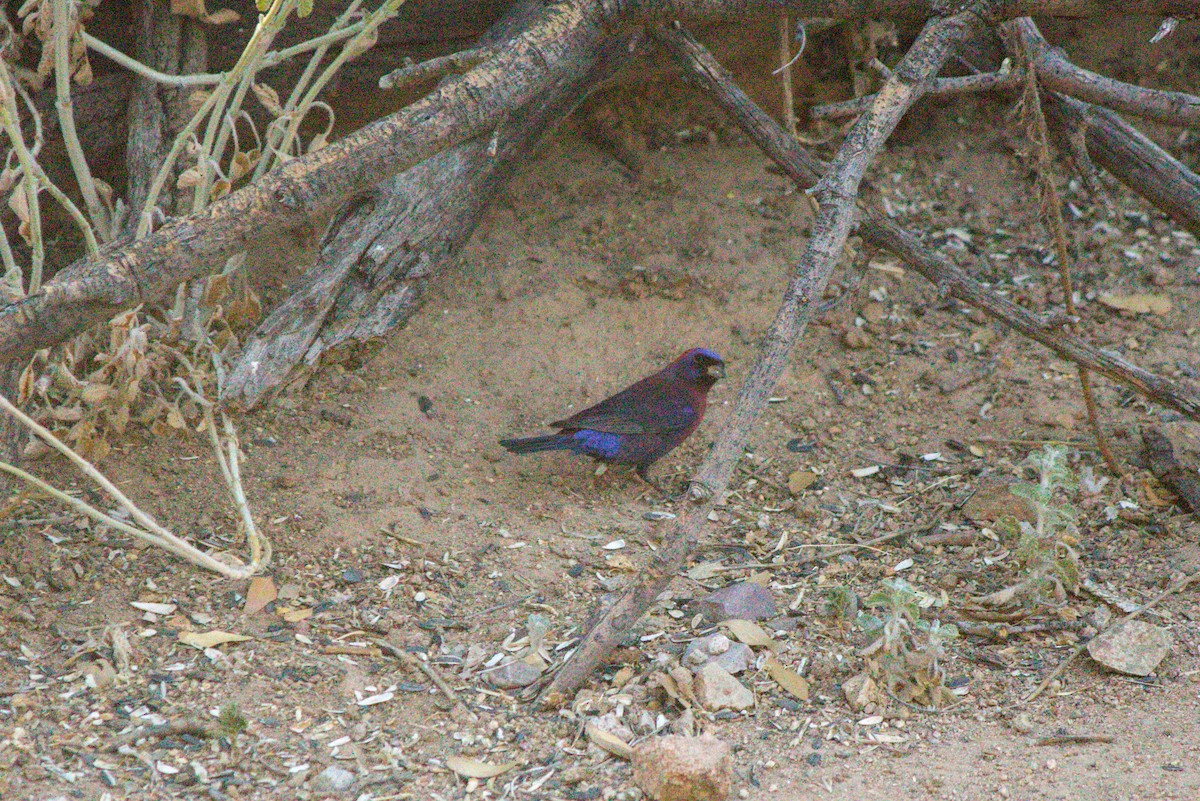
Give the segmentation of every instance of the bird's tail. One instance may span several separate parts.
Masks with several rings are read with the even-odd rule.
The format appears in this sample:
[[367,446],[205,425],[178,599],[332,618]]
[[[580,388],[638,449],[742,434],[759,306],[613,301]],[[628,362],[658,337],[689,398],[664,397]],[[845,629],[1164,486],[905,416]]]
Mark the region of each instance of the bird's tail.
[[569,450],[571,446],[569,438],[560,433],[524,438],[500,440],[499,444],[511,453],[522,454],[556,450]]

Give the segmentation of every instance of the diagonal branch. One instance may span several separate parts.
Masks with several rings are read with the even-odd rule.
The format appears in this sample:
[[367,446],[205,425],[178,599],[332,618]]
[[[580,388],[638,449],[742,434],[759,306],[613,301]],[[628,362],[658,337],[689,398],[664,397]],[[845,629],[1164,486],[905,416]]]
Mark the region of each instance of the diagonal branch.
[[[575,652],[547,686],[542,697],[546,704],[560,704],[577,688],[647,610],[694,551],[699,532],[716,498],[723,494],[755,424],[786,365],[791,349],[801,336],[841,255],[857,214],[855,199],[864,173],[896,125],[959,44],[987,24],[990,4],[984,1],[963,12],[928,23],[883,88],[874,107],[859,119],[836,154],[830,170],[815,190],[822,206],[813,227],[813,235],[797,266],[753,368],[743,384],[729,418],[691,485],[691,506],[666,534],[664,543],[630,589],[594,621]],[[680,30],[657,29],[666,46],[686,63],[688,50],[700,47]]]
[[96,257],[76,261],[31,297],[0,309],[0,354],[5,360],[24,361],[38,349],[62,341],[134,304],[164,298],[178,283],[202,275],[253,244],[306,237],[315,221],[326,217],[350,197],[415,164],[461,142],[491,133],[506,118],[507,110],[533,104],[552,89],[554,74],[546,68],[578,45],[580,36],[601,36],[600,19],[591,4],[580,1],[556,4],[552,11],[537,17],[528,29],[510,39],[493,60],[460,77],[443,83],[421,100],[307,156],[290,161],[262,179],[192,215],[175,220],[141,241],[112,246]]
[[1169,125],[1182,126],[1200,124],[1200,97],[1182,92],[1156,90],[1122,82],[1090,71],[1073,64],[1060,48],[1050,45],[1043,37],[1035,22],[1030,17],[1022,17],[1004,25],[1004,30],[1019,39],[1035,69],[1039,81],[1048,89],[1067,94],[1080,100]]

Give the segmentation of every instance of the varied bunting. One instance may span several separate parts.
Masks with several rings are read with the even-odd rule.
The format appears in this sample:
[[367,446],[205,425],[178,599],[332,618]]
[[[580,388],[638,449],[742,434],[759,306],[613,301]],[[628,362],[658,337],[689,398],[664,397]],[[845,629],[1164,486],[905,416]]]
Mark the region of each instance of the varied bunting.
[[512,453],[520,454],[554,450],[567,450],[589,456],[602,462],[633,465],[641,478],[652,484],[645,471],[656,461],[674,448],[695,431],[705,413],[708,391],[725,373],[723,360],[713,351],[703,348],[695,348],[685,352],[660,372],[643,379],[620,392],[566,419],[551,424],[559,433],[526,438],[501,440],[499,444]]

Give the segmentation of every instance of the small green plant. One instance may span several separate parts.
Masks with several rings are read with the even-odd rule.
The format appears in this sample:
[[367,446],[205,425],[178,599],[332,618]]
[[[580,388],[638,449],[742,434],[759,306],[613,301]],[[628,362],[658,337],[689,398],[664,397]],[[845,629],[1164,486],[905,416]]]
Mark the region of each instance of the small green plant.
[[864,606],[878,613],[874,614],[863,613],[860,619],[871,641],[860,653],[867,659],[868,674],[889,696],[905,703],[918,703],[935,707],[944,707],[954,702],[954,696],[945,685],[945,674],[942,667],[947,643],[959,635],[956,627],[922,619],[921,594],[902,578],[883,581],[880,588],[864,600]]
[[218,725],[221,736],[229,741],[231,750],[235,754],[240,752],[238,736],[246,731],[248,727],[248,722],[235,703],[230,702],[221,707],[218,719]]
[[1018,482],[1011,487],[1012,493],[1029,501],[1035,512],[1035,522],[1021,521],[1002,526],[1016,541],[1014,555],[1021,568],[1022,578],[1016,584],[979,599],[980,603],[990,606],[1002,606],[1017,602],[1053,603],[1059,606],[1067,601],[1067,593],[1075,590],[1080,580],[1080,560],[1076,549],[1078,511],[1066,500],[1078,487],[1076,476],[1067,463],[1066,447],[1046,445],[1042,452],[1029,454],[1026,461],[1037,473],[1037,482]]

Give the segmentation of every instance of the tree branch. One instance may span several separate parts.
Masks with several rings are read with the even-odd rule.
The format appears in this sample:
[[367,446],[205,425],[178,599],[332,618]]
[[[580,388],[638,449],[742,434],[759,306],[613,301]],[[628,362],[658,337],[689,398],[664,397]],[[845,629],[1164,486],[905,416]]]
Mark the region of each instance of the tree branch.
[[[829,171],[814,190],[822,205],[813,226],[813,234],[797,266],[757,359],[740,390],[728,420],[692,483],[691,505],[666,533],[664,543],[638,578],[614,605],[601,611],[568,661],[563,665],[542,694],[543,703],[554,705],[564,702],[645,613],[694,551],[700,530],[716,499],[722,497],[754,426],[785,367],[790,351],[805,329],[842,251],[857,215],[855,201],[862,175],[907,109],[918,98],[956,47],[985,25],[992,8],[985,1],[953,16],[929,22],[880,92],[876,105],[859,119],[838,150]],[[681,30],[661,28],[655,32],[678,59],[690,67],[692,58],[705,52]]]

